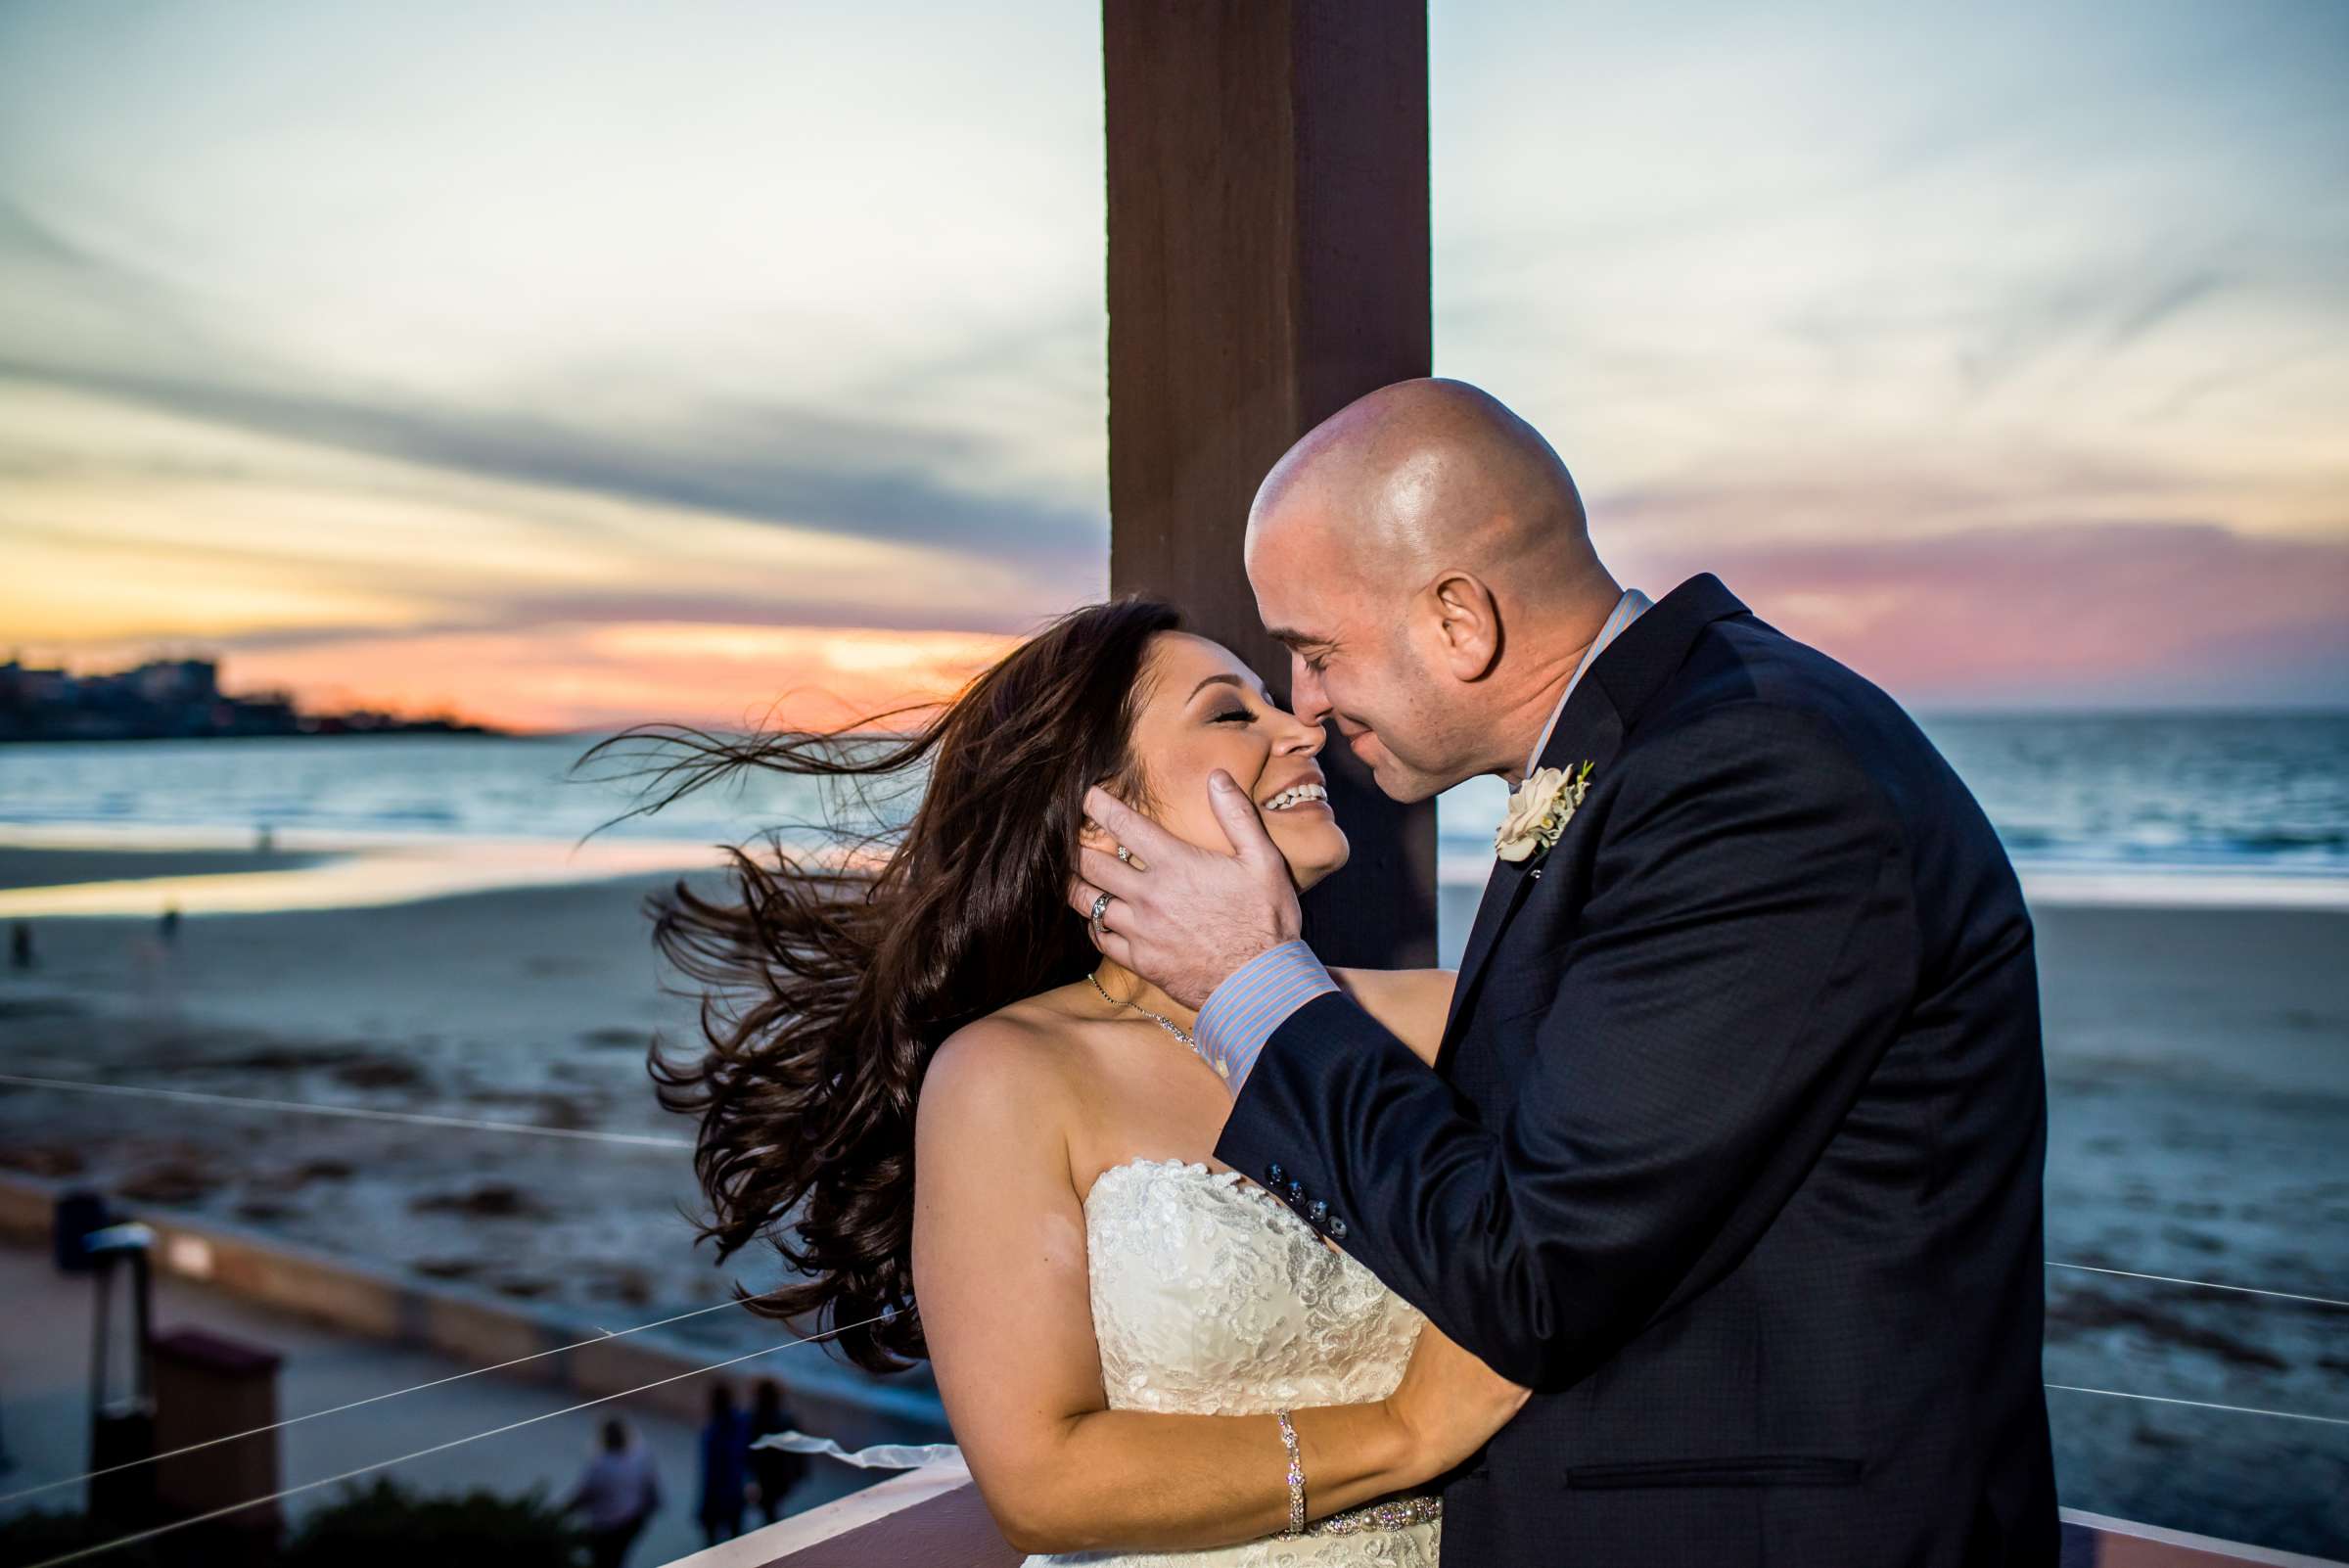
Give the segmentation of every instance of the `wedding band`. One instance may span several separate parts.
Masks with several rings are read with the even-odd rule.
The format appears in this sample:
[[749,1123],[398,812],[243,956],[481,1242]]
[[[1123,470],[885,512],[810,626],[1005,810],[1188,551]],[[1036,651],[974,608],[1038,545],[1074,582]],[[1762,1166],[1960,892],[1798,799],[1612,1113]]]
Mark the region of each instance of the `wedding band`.
[[1097,936],[1107,935],[1102,921],[1112,897],[1108,892],[1097,893],[1088,920]]

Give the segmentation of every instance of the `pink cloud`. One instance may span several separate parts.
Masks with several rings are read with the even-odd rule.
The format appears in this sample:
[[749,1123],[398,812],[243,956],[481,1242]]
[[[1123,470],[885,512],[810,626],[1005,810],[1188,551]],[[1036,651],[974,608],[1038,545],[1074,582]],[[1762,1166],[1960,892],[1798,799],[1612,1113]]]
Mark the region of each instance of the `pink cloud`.
[[1918,537],[1616,551],[1627,579],[1669,586],[1696,571],[1715,571],[1765,620],[1843,660],[1909,702],[1929,705],[2349,703],[2349,539],[2256,537],[2214,525],[2113,523],[1982,529]]

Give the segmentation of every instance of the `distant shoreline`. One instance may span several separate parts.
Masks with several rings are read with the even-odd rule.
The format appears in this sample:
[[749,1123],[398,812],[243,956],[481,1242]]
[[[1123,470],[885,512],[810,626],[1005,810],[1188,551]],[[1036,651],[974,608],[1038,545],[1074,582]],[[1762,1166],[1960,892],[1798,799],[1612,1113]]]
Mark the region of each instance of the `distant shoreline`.
[[[392,736],[434,736],[533,741],[575,740],[583,743],[610,738],[646,725],[684,727],[722,737],[749,738],[774,731],[667,716],[619,723],[524,729],[463,720],[422,719],[376,727],[139,735],[0,735],[0,746],[135,741],[235,741]],[[2326,719],[2349,722],[2349,707],[2280,705],[2264,707],[2115,708],[1910,708],[1911,717],[1929,729],[1936,724],[2022,724],[2154,720],[2192,721]],[[913,730],[825,731],[844,741],[898,739]],[[339,722],[346,715],[305,715]]]
[[461,896],[588,884],[652,873],[721,872],[716,848],[684,840],[607,838],[578,846],[567,841],[387,834],[373,838],[286,833],[273,848],[228,846],[217,833],[189,832],[142,842],[136,833],[110,834],[108,843],[74,842],[70,833],[31,832],[0,825],[0,919],[154,918],[170,908],[187,917],[368,909]]
[[421,721],[387,726],[197,733],[49,734],[33,735],[0,734],[0,746],[154,744],[160,742],[194,742],[216,743],[295,740],[341,740],[386,738],[533,739],[542,738],[538,733],[498,729],[483,725]]
[[[2121,864],[2010,856],[2030,903],[2081,907],[2196,910],[2210,908],[2349,911],[2349,875],[2327,870],[2293,871],[2261,864],[2180,864],[2156,862]],[[1489,854],[1452,852],[1439,855],[1440,888],[1481,887],[1494,864]]]
[[[577,845],[566,839],[287,830],[264,849],[234,829],[128,824],[0,824],[0,918],[153,915],[173,904],[187,915],[353,908],[543,885],[592,882],[654,871],[723,871],[715,844],[696,839],[609,836]],[[2349,876],[2248,866],[2115,866],[2023,859],[2015,862],[2029,902],[2042,907],[2349,912]],[[1439,856],[1439,892],[1449,903],[1464,899],[1469,911],[1492,867],[1490,856],[1453,851]]]

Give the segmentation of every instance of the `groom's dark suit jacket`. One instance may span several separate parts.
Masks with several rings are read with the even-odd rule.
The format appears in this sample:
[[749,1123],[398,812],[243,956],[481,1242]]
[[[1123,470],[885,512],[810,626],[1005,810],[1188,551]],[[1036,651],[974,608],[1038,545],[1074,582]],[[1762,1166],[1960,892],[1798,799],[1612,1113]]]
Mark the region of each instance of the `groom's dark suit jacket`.
[[1497,869],[1477,914],[1435,1073],[1342,993],[1310,1001],[1277,1029],[1244,1085],[1216,1153],[1273,1186],[1456,1341],[1536,1393],[1522,1413],[1445,1485],[1447,1562],[1604,1568],[2055,1563],[2057,1523],[2041,1365],[2045,1101],[2032,927],[2007,858],[1971,795],[1896,703],[1849,669],[1768,626],[1708,575],[1662,599],[1592,662],[1560,715],[1541,764],[1591,771],[1588,798],[1549,853]]

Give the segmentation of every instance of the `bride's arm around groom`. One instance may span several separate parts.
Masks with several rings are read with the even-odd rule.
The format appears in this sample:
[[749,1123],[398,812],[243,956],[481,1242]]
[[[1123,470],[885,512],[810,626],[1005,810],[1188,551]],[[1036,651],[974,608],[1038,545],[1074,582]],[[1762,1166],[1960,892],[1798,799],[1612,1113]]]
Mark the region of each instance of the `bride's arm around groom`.
[[[1086,1163],[1067,1131],[1098,1119],[1083,1103],[1085,1081],[1067,1069],[1068,1042],[996,1018],[966,1028],[940,1050],[923,1084],[917,1128],[913,1263],[921,1283],[920,1314],[942,1396],[964,1457],[1010,1544],[1033,1552],[1196,1549],[1277,1536],[1290,1521],[1280,1438],[1269,1415],[1185,1413],[1112,1407],[1094,1330],[1085,1206],[1075,1172]],[[1517,1398],[1439,1335],[1428,1335],[1387,1399],[1297,1408],[1292,1417],[1315,1519],[1424,1484],[1471,1450],[1517,1407]]]

